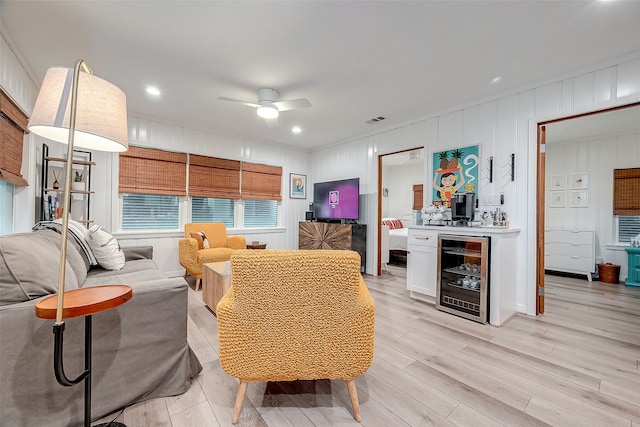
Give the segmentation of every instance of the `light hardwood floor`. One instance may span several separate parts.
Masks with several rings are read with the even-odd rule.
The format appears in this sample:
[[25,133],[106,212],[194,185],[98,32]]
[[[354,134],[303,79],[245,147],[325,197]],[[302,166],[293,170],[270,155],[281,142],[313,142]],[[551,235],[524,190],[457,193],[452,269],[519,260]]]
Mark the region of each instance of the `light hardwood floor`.
[[[380,277],[364,276],[376,304],[375,355],[370,370],[356,380],[361,408],[363,426],[421,426],[425,425],[464,426],[615,426],[640,427],[640,290],[609,284],[549,275],[546,279],[546,313],[536,318],[517,314],[502,328],[480,324],[438,311],[434,307],[409,299],[403,269],[391,267]],[[130,427],[153,426],[229,426],[238,382],[224,373],[218,363],[217,320],[202,303],[201,291],[195,292],[191,282],[188,329],[189,342],[205,368],[188,392],[180,396],[151,400],[129,407],[117,419]],[[344,382],[323,380],[286,383],[251,383],[247,392],[238,426],[346,426],[359,424],[352,417],[348,393]]]

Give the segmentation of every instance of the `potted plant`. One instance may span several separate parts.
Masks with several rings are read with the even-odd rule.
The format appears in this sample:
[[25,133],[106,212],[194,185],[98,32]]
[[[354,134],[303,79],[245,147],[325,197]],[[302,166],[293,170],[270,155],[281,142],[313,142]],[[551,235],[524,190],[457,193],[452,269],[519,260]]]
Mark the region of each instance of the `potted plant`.
[[78,191],[82,191],[86,188],[84,188],[84,183],[83,174],[79,171],[76,170],[73,177],[72,188],[74,190]]

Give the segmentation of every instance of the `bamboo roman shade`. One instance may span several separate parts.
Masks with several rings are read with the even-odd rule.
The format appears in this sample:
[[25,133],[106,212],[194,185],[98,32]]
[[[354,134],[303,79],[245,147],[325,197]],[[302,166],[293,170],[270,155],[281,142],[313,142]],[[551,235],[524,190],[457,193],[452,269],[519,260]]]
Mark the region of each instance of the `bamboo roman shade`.
[[413,210],[421,210],[423,206],[423,184],[416,184],[418,185],[413,185]]
[[28,182],[21,175],[24,133],[27,128],[28,119],[8,97],[3,91],[0,91],[0,179],[18,185],[28,185]]
[[242,199],[271,200],[281,200],[281,182],[282,168],[280,167],[242,162],[242,182],[241,191]]
[[190,155],[189,160],[189,195],[193,196],[217,198],[236,199],[240,199],[240,176],[241,162],[232,160],[204,156],[196,155]]
[[613,212],[616,215],[640,215],[640,168],[632,168],[628,169],[614,169],[614,198],[613,203],[614,207]]
[[186,196],[186,176],[187,154],[153,149],[129,146],[129,151],[120,153],[119,168],[119,193],[126,193],[151,194],[165,195]]

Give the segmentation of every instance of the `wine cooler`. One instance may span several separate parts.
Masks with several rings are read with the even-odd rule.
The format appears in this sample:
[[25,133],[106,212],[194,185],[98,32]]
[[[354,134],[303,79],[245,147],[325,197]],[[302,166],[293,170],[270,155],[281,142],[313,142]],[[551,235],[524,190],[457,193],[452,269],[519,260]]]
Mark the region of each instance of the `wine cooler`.
[[489,316],[489,277],[490,237],[477,237],[440,234],[438,240],[438,260],[436,305],[437,309],[485,324]]

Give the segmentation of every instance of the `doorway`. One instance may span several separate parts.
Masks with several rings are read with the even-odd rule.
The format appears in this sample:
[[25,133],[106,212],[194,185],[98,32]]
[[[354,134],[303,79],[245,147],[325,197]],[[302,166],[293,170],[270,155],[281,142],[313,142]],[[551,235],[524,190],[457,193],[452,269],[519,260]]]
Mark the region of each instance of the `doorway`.
[[[415,225],[417,215],[414,210],[414,186],[421,186],[424,182],[424,147],[418,147],[378,156],[378,262],[377,275],[382,275],[383,262],[392,250],[397,260],[406,259],[406,239],[404,239],[404,250],[402,244],[402,236],[393,236],[393,247],[388,246],[389,240],[386,234],[382,234],[382,218],[393,218],[406,229],[407,225]],[[421,207],[424,200],[420,200]]]
[[[612,212],[612,187],[611,177],[615,168],[637,167],[640,162],[640,155],[637,150],[637,136],[624,137],[628,135],[640,134],[640,102],[629,105],[538,123],[537,132],[538,139],[537,184],[537,215],[536,256],[537,260],[536,283],[536,314],[544,313],[545,249],[545,230],[550,227],[565,229],[595,229],[595,261],[615,261],[615,257],[627,256],[620,247],[616,248],[618,223]],[[575,183],[573,178],[577,178],[581,184]]]

